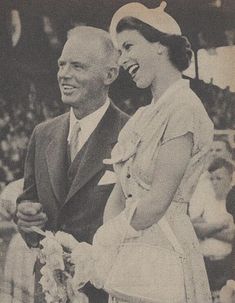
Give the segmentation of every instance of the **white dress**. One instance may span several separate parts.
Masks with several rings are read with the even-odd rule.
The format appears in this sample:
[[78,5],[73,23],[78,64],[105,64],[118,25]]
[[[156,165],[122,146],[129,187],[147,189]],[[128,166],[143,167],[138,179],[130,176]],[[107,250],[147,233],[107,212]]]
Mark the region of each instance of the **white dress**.
[[[132,200],[140,199],[150,190],[154,173],[155,164],[160,146],[173,139],[184,135],[189,132],[193,134],[193,145],[192,154],[184,175],[173,200],[166,213],[167,220],[184,251],[186,257],[183,263],[184,271],[185,297],[185,303],[207,303],[211,302],[209,286],[202,256],[200,252],[198,240],[193,229],[191,222],[187,214],[188,208],[188,204],[200,176],[203,170],[205,160],[211,144],[213,136],[213,126],[201,102],[195,94],[189,89],[188,81],[180,80],[171,86],[156,103],[140,108],[121,131],[118,141],[112,152],[112,157],[110,163],[112,162],[116,173],[122,186],[123,191],[126,197],[132,196]],[[164,247],[164,248],[173,249],[171,244],[157,223],[142,232],[142,236],[137,239],[137,241]],[[110,302],[122,302],[115,298],[110,298]],[[172,151],[172,157],[174,157],[174,151]]]

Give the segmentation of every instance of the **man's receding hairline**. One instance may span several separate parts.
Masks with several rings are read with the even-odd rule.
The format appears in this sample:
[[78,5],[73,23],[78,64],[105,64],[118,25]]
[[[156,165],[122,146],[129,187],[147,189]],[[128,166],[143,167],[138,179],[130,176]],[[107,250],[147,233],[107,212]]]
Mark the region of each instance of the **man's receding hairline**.
[[[74,38],[79,37],[76,35],[85,35],[90,34],[95,38],[99,38],[104,40],[109,41],[112,43],[111,37],[107,31],[97,28],[94,27],[81,25],[82,26],[77,26],[69,31],[68,34],[68,38],[67,40],[71,39],[69,38]],[[88,36],[85,37],[88,38]]]
[[[81,25],[79,25],[69,31],[68,34],[67,41],[71,39],[74,39],[76,42],[76,40],[79,36],[80,35],[85,35],[86,39],[86,41],[91,40],[89,41],[94,41],[93,38],[99,40],[101,43],[103,47],[103,48],[107,55],[115,54],[116,50],[113,44],[110,34],[106,31],[105,30],[89,26]],[[92,34],[92,35],[89,40],[87,35],[89,34],[89,33]]]

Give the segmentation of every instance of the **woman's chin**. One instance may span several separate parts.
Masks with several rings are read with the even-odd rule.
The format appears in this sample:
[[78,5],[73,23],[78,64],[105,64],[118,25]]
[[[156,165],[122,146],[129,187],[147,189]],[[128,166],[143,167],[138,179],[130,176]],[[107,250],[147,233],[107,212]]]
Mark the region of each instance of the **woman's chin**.
[[150,86],[145,83],[141,81],[135,81],[136,86],[141,89],[145,89],[146,88]]
[[147,88],[148,87],[152,84],[148,82],[150,82],[151,81],[147,81],[147,79],[143,77],[141,77],[139,76],[141,75],[137,75],[140,77],[136,77],[133,79],[133,80],[138,88],[143,89]]

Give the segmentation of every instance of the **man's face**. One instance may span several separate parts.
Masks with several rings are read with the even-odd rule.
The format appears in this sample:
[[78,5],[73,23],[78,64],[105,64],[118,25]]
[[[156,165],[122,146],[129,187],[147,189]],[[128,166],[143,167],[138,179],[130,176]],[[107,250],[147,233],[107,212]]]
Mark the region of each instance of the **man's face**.
[[211,147],[210,152],[210,157],[211,161],[212,161],[217,158],[221,157],[224,158],[230,158],[231,156],[227,150],[226,145],[223,141],[214,141]]
[[64,47],[61,56],[58,61],[59,68],[58,75],[58,81],[61,93],[63,103],[71,106],[75,108],[78,108],[82,106],[88,106],[87,102],[91,102],[90,106],[91,108],[94,101],[102,94],[105,88],[105,80],[107,69],[105,62],[105,52],[99,39],[91,39],[89,37],[84,37],[84,33],[75,37],[69,38]]
[[222,167],[223,168],[220,168],[211,173],[210,174],[210,179],[214,189],[217,198],[221,199],[226,198],[226,196],[230,188],[232,179],[232,176],[231,176],[226,168]]

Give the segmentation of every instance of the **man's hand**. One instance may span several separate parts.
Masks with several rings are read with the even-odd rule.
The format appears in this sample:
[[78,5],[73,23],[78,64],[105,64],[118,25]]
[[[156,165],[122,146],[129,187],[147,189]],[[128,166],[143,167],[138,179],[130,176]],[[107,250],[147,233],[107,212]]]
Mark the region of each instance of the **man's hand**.
[[37,226],[38,228],[42,228],[44,227],[46,222],[47,222],[47,217],[45,213],[44,214],[42,206],[40,203],[28,201],[29,200],[25,200],[20,203],[17,207],[17,211],[16,215],[18,219],[17,224],[20,232],[28,233],[32,233],[31,227],[33,226]]

